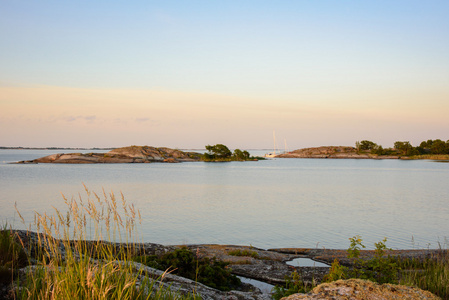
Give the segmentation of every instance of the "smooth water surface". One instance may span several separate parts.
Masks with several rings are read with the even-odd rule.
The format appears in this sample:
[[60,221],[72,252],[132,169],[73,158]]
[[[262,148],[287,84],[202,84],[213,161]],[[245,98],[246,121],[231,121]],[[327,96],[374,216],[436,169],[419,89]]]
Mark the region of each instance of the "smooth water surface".
[[267,294],[271,294],[272,290],[274,287],[274,285],[261,281],[250,278],[240,276],[236,276],[241,280],[241,282],[245,283],[250,284],[260,289],[262,293]]
[[348,238],[360,234],[368,248],[373,248],[373,243],[388,237],[387,246],[394,248],[435,248],[444,245],[449,234],[449,165],[432,161],[299,159],[278,159],[254,162],[207,163],[200,162],[172,164],[153,163],[149,164],[8,164],[7,162],[32,159],[57,152],[40,150],[0,150],[0,220],[18,227],[23,227],[14,209],[14,202],[28,223],[32,221],[34,212],[51,212],[53,208],[65,210],[62,194],[69,198],[85,195],[82,182],[91,190],[100,193],[104,190],[118,194],[122,191],[128,203],[134,203],[141,213],[143,220],[140,233],[144,241],[165,244],[213,243],[251,245],[262,248],[301,247],[349,248]]
[[301,258],[296,258],[290,261],[287,261],[286,264],[287,264],[294,267],[330,267],[330,265],[320,262],[310,259],[311,258],[299,257]]

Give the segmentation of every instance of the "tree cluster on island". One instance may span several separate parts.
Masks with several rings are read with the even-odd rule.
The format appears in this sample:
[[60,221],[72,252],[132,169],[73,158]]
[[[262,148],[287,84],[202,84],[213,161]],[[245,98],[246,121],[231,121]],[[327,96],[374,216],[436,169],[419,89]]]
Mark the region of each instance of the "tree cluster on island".
[[258,157],[252,157],[249,152],[245,150],[235,149],[233,153],[228,147],[222,144],[217,144],[212,146],[210,145],[205,146],[207,152],[202,155],[202,160],[207,162],[216,161],[240,161],[259,160],[264,158]]
[[362,152],[368,152],[372,154],[381,155],[392,155],[411,156],[434,155],[449,155],[449,140],[445,142],[439,139],[434,140],[429,140],[421,142],[419,146],[413,147],[409,141],[396,141],[394,144],[394,148],[384,148],[380,145],[368,140],[357,141],[356,144],[357,151]]

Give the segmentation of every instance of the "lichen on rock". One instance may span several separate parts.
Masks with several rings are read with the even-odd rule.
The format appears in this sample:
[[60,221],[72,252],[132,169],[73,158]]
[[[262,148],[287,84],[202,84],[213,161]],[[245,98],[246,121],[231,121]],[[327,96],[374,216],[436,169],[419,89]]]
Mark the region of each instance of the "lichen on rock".
[[383,284],[381,285],[370,281],[358,279],[351,279],[347,280],[339,280],[334,282],[321,284],[316,287],[310,292],[306,294],[294,294],[283,298],[280,300],[295,300],[299,299],[306,300],[328,299],[337,300],[390,300],[394,299],[427,300],[436,300],[440,298],[429,292],[417,288],[399,285],[389,284]]

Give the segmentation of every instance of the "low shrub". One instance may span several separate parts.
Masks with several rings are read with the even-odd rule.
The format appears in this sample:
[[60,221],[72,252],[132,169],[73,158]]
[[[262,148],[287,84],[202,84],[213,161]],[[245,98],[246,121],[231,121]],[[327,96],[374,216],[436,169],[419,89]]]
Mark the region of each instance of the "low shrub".
[[350,239],[350,246],[347,251],[348,257],[352,262],[352,267],[341,266],[336,258],[333,263],[328,274],[325,276],[324,280],[328,282],[340,279],[357,278],[368,280],[382,284],[385,283],[397,283],[398,281],[400,268],[395,259],[389,256],[385,257],[385,253],[388,249],[385,244],[387,240],[386,238],[383,240],[375,244],[375,253],[373,258],[368,260],[360,258],[360,252],[364,247],[361,236],[355,236]]
[[256,251],[246,250],[248,249],[243,250],[239,249],[235,249],[228,252],[229,255],[234,256],[243,256],[248,257],[259,258],[259,256],[257,252]]
[[139,256],[134,258],[135,261],[142,263],[148,266],[163,270],[169,269],[174,271],[171,273],[197,281],[211,287],[224,291],[228,291],[241,284],[240,279],[231,273],[227,263],[213,259],[199,257],[199,253],[193,254],[195,253],[185,247],[183,247],[167,253],[161,256]]
[[327,274],[323,277],[323,281],[326,282],[330,282],[342,279],[346,279],[346,275],[347,277],[348,275],[347,267],[340,265],[338,259],[334,259],[333,263],[332,263],[328,274]]

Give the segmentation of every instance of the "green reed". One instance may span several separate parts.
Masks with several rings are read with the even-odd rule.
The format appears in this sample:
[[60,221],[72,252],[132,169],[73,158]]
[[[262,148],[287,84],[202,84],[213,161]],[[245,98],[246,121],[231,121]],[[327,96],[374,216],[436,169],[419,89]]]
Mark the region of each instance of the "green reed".
[[423,259],[403,259],[399,261],[403,271],[401,274],[400,284],[414,286],[431,292],[443,299],[449,299],[449,251],[441,249],[437,253]]

